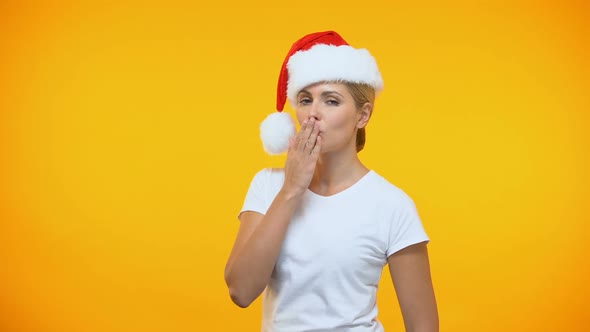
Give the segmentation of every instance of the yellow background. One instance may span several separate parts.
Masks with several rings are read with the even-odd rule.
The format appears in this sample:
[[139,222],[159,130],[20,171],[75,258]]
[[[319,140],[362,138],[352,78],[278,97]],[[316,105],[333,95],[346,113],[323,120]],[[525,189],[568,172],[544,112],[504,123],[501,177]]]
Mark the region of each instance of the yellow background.
[[[586,1],[487,2],[387,1],[360,2],[300,1],[285,2],[163,2],[159,3],[107,1],[87,3],[3,1],[0,10],[0,332],[189,331],[257,331],[260,325],[260,300],[244,311],[231,303],[223,279],[223,269],[238,227],[237,215],[252,176],[263,167],[282,166],[285,157],[265,156],[258,137],[258,123],[274,110],[276,81],[283,58],[292,43],[307,32],[335,29],[354,46],[368,48],[378,60],[386,86],[377,103],[362,161],[413,196],[432,241],[430,245],[432,272],[440,311],[441,331],[590,331],[587,301],[590,296],[588,250],[589,141],[590,9]],[[404,331],[390,276],[385,270],[379,292],[380,318],[388,331]]]

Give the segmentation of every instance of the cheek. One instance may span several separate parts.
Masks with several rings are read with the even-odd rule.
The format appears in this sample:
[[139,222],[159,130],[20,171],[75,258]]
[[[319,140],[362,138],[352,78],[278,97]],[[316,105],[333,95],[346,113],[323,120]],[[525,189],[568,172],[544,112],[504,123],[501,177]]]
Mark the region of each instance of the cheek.
[[299,125],[301,125],[306,118],[307,120],[307,112],[303,111],[299,109],[296,109],[295,111],[296,115]]
[[355,120],[354,114],[352,115],[347,112],[343,112],[341,113],[336,113],[326,119],[328,121],[326,121],[332,129],[350,129],[348,128],[354,127],[355,122],[356,118]]

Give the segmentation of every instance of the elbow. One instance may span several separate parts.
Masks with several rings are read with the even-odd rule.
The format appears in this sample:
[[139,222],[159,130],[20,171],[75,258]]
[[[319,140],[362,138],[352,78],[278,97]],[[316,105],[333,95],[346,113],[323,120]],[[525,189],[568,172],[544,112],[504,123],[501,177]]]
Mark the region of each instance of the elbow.
[[230,288],[230,291],[229,291],[232,302],[241,308],[247,308],[253,301],[245,296],[241,295],[237,292]]
[[241,308],[246,308],[250,306],[262,292],[264,288],[260,289],[256,286],[251,284],[248,280],[243,280],[246,278],[240,278],[236,273],[231,271],[232,270],[228,265],[225,270],[225,281],[229,291],[229,295],[232,301],[236,305]]
[[236,305],[241,308],[246,308],[255,300],[251,298],[244,294],[244,291],[240,291],[240,288],[235,285],[231,282],[230,277],[228,271],[226,271],[225,280],[229,290],[229,295],[232,301]]

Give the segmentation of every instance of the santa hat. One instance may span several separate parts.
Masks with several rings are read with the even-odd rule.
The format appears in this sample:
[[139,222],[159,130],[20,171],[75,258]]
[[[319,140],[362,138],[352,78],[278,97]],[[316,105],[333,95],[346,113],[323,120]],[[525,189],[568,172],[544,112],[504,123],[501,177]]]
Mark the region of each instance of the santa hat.
[[264,148],[269,154],[280,154],[287,151],[289,144],[289,138],[295,134],[295,126],[291,116],[282,112],[287,98],[294,107],[295,106],[297,93],[304,88],[315,83],[327,81],[334,81],[366,84],[374,88],[376,93],[380,92],[383,88],[383,81],[375,60],[366,49],[356,49],[352,47],[337,33],[333,31],[326,31],[308,34],[294,43],[284,60],[278,80],[276,112],[268,116],[260,125],[261,137]]

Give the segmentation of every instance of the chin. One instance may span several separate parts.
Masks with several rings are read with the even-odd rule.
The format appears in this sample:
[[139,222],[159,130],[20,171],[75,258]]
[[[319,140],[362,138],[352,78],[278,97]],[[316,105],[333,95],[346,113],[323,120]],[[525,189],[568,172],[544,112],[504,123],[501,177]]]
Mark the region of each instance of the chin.
[[322,145],[320,149],[320,154],[332,153],[333,152],[338,151],[338,148],[330,145],[324,144],[322,142]]

